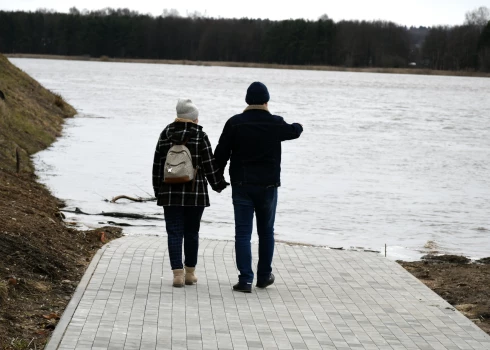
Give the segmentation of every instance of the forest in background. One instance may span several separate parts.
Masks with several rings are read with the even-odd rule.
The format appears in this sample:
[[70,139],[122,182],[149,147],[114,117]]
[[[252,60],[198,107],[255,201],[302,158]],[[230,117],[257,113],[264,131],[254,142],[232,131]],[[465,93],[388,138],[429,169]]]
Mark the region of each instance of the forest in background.
[[387,21],[358,21],[346,20],[335,22],[323,14],[316,22],[302,19],[277,21],[244,18],[238,19],[209,18],[198,13],[181,16],[174,10],[164,10],[161,16],[152,16],[125,9],[106,9],[94,11],[80,10],[71,8],[69,13],[60,13],[43,9],[33,12],[14,12],[0,11],[0,52],[7,54],[21,53],[29,54],[146,59],[269,63],[289,65],[322,65],[348,67],[402,68],[412,66],[437,70],[461,70],[490,72],[490,11],[486,6],[467,13],[465,23],[457,26],[407,27]]

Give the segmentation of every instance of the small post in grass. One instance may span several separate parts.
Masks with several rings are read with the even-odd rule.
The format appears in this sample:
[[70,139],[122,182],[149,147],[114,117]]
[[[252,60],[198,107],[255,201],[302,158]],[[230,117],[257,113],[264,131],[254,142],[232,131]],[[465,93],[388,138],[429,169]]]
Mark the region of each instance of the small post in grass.
[[387,244],[385,244],[385,258],[387,255]]
[[18,175],[20,172],[20,156],[18,146],[16,149],[16,169]]

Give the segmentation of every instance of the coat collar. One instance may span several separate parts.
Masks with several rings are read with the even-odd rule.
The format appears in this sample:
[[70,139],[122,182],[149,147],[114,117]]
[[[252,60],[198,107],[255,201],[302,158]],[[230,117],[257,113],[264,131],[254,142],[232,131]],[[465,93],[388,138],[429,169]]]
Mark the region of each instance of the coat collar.
[[248,105],[244,111],[255,110],[261,110],[266,111],[270,113],[270,112],[267,106],[265,105]]
[[173,121],[176,122],[184,122],[195,123],[195,120],[193,120],[182,118],[177,118]]

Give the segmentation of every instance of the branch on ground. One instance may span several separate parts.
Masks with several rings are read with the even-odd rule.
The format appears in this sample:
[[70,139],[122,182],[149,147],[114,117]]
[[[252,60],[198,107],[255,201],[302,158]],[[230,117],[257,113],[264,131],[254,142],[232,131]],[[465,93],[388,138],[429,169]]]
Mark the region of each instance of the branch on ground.
[[107,216],[121,218],[139,219],[146,220],[164,220],[163,218],[159,218],[140,214],[129,213],[113,212],[105,212],[93,214],[88,213],[84,212],[78,208],[75,208],[75,210],[60,210],[64,212],[79,214],[84,215],[94,215]]
[[156,201],[156,198],[154,197],[145,198],[139,197],[136,198],[125,195],[118,195],[120,196],[113,197],[111,201],[109,202],[114,203],[116,203],[117,200],[122,199],[127,199],[136,202],[143,202],[152,201]]

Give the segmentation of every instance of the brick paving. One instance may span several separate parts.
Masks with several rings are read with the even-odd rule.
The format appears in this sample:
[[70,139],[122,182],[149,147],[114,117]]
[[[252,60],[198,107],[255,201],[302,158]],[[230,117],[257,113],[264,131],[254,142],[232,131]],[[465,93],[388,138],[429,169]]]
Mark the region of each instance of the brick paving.
[[[199,280],[196,285],[173,289],[165,236],[127,236],[107,244],[94,259],[65,312],[46,349],[112,349],[174,349],[208,350],[215,349],[334,349],[338,350],[357,349],[421,349],[425,350],[490,349],[490,337],[396,263],[375,253],[331,250],[319,247],[292,246],[277,243],[273,267],[277,282],[266,289],[254,289],[252,294],[234,293],[231,287],[238,280],[234,257],[234,241],[201,240],[198,265],[196,270]],[[256,259],[257,248],[254,244],[253,251]]]

